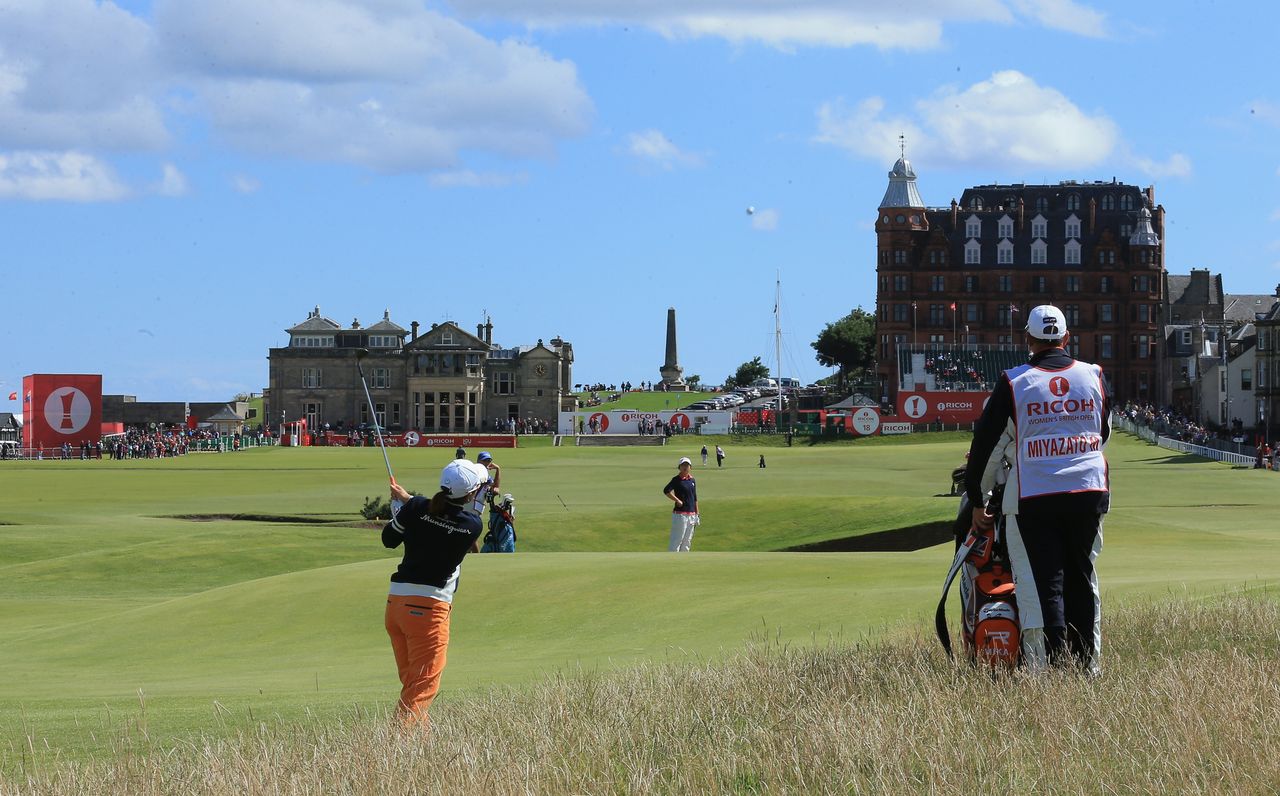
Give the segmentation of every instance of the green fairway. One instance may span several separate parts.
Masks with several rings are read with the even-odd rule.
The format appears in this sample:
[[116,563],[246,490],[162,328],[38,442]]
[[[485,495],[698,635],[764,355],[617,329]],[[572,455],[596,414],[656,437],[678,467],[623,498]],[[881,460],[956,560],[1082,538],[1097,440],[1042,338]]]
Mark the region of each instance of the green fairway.
[[[384,492],[381,456],[375,449],[269,449],[142,462],[4,462],[0,470],[0,635],[4,664],[0,688],[0,751],[8,768],[31,737],[73,754],[109,748],[114,729],[134,723],[154,742],[244,725],[254,717],[342,712],[354,704],[386,706],[398,688],[381,618],[387,579],[398,559],[355,514],[364,497]],[[927,628],[950,551],[946,544],[904,553],[773,553],[782,547],[950,519],[957,499],[945,497],[949,470],[963,459],[964,437],[941,434],[935,441],[758,448],[730,443],[725,468],[695,466],[704,517],[690,556],[665,555],[669,505],[660,493],[679,455],[695,455],[700,438],[677,439],[664,448],[555,448],[544,443],[493,452],[503,469],[503,489],[517,495],[519,555],[468,557],[454,615],[444,699],[497,683],[525,683],[565,669],[616,667],[643,660],[715,656],[759,635],[800,643],[838,638],[848,641]],[[1115,497],[1099,569],[1106,600],[1182,591],[1206,594],[1274,585],[1280,550],[1270,513],[1280,476],[1188,458],[1121,436],[1108,448]],[[400,481],[425,492],[448,454],[401,449],[390,451]],[[174,518],[178,516],[235,514],[292,517],[290,522]],[[761,450],[768,456],[768,470],[754,466]]]

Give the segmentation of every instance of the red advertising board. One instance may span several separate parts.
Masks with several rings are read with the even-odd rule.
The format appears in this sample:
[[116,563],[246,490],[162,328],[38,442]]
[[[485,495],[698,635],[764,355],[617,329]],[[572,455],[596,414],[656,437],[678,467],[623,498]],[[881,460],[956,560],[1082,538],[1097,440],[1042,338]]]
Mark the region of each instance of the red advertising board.
[[898,394],[898,420],[920,423],[940,421],[947,423],[966,423],[975,422],[979,419],[989,397],[990,392],[949,392],[903,391]]
[[24,377],[22,395],[24,418],[22,433],[23,447],[49,451],[58,449],[65,443],[77,446],[86,441],[96,442],[101,434],[102,402],[102,375],[76,374],[32,374]]

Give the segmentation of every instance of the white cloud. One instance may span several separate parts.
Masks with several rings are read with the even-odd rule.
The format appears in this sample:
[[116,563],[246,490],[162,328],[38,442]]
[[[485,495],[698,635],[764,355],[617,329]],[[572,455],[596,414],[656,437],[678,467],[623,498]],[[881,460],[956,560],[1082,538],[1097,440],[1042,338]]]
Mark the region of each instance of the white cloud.
[[1013,5],[1020,13],[1046,27],[1084,36],[1099,38],[1107,35],[1105,14],[1070,0],[1014,0]]
[[260,181],[253,177],[243,174],[235,174],[230,178],[231,185],[234,190],[243,194],[251,194],[257,192],[261,187]]
[[162,180],[155,190],[162,196],[176,197],[186,195],[189,190],[189,184],[185,175],[174,165],[170,163],[164,163]]
[[125,150],[154,150],[169,142],[158,100],[161,89],[152,33],[147,24],[110,3],[100,4],[91,0],[31,0],[1,3],[4,24],[0,26],[0,148],[49,151],[78,149]]
[[477,150],[516,158],[549,156],[558,140],[584,133],[593,109],[572,63],[552,58],[538,48],[513,40],[491,41],[452,19],[407,0],[360,3],[353,0],[284,0],[266,4],[250,0],[215,0],[195,6],[176,0],[160,0],[156,8],[157,29],[167,54],[187,71],[201,111],[209,115],[216,135],[242,149],[256,153],[353,163],[386,173],[455,168],[464,150]]
[[650,129],[628,135],[627,152],[635,157],[655,163],[668,170],[681,166],[695,167],[702,165],[702,158],[695,154],[683,151],[659,130]]
[[27,152],[0,153],[0,199],[39,200],[55,200],[85,202],[110,201],[126,198],[130,193],[109,165],[90,155],[77,152]]
[[1175,153],[1162,163],[1145,157],[1134,157],[1133,162],[1135,167],[1151,178],[1156,179],[1171,177],[1185,178],[1190,176],[1192,172],[1192,165],[1189,157],[1182,153]]
[[752,228],[758,231],[766,231],[771,232],[777,230],[780,215],[776,209],[757,209],[752,212],[751,219]]
[[890,162],[897,157],[897,134],[905,133],[911,157],[975,166],[1008,168],[1021,166],[1061,168],[1095,166],[1113,153],[1120,138],[1113,121],[1100,112],[1086,113],[1055,88],[1041,86],[1020,71],[1008,70],[993,74],[991,78],[961,89],[949,85],[915,103],[912,116],[883,116],[884,101],[877,97],[868,98],[850,110],[840,101],[828,102],[819,107],[817,141],[839,146],[860,155]]
[[428,182],[432,187],[443,188],[485,188],[502,187],[513,184],[527,182],[528,175],[524,172],[511,174],[491,172],[480,173],[464,169],[458,170],[434,173],[428,176]]
[[1250,103],[1249,108],[1250,114],[1259,120],[1276,127],[1280,127],[1280,104],[1267,100],[1259,99]]
[[455,0],[452,6],[465,16],[513,19],[530,26],[611,25],[643,26],[670,38],[717,37],[733,42],[758,42],[781,49],[805,46],[842,47],[868,45],[886,49],[917,49],[937,47],[942,43],[944,24],[953,23],[1032,24],[1089,36],[1103,35],[1106,15],[1071,0],[922,0],[911,5],[909,14],[897,5],[879,0],[702,0],[694,5],[682,0],[648,0],[643,3],[620,3],[615,0]]

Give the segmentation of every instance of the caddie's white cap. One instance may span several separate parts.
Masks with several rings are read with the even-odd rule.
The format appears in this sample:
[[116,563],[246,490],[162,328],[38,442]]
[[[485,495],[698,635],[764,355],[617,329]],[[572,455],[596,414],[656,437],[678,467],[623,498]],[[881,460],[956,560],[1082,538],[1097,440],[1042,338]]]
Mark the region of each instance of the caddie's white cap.
[[442,489],[447,493],[448,497],[455,500],[463,498],[482,484],[483,482],[473,463],[462,459],[456,459],[445,466],[441,472],[440,483]]
[[687,457],[683,457],[678,460],[678,465],[688,464],[692,464],[691,460]]
[[1041,340],[1054,341],[1062,339],[1068,332],[1063,311],[1052,305],[1040,305],[1033,308],[1028,315],[1028,320],[1024,330],[1033,337]]

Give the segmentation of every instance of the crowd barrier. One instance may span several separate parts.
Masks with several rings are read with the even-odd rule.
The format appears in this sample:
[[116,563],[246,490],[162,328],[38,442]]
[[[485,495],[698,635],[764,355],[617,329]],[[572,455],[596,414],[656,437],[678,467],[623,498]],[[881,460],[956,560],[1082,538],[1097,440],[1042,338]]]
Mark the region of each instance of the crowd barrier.
[[1138,424],[1119,414],[1112,414],[1112,427],[1125,432],[1166,449],[1191,454],[1212,460],[1238,465],[1252,466],[1256,460],[1255,456],[1216,449],[1208,446],[1195,444],[1160,435],[1153,429]]

